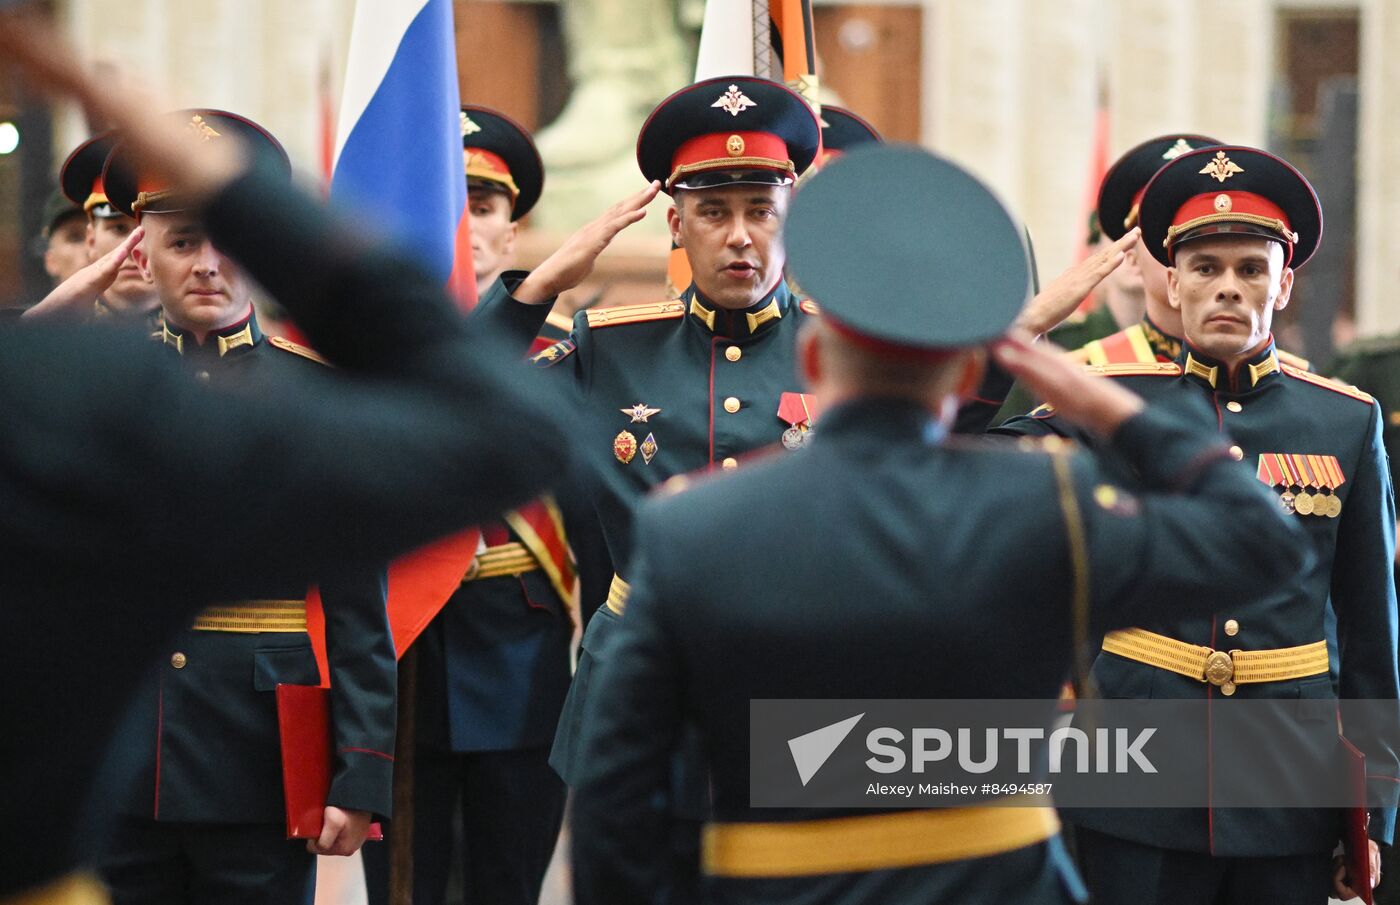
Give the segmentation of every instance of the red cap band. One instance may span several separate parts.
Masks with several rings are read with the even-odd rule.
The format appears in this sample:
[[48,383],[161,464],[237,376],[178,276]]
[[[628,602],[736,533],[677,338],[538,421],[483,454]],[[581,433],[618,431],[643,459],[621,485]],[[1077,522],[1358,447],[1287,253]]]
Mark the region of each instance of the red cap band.
[[484,179],[502,184],[508,189],[513,197],[518,196],[519,190],[505,160],[494,152],[480,148],[466,147],[464,151],[465,172],[468,177]]
[[689,173],[720,169],[764,169],[791,174],[795,169],[785,141],[775,134],[765,132],[739,131],[714,133],[694,137],[681,144],[672,158],[672,172],[667,182],[668,189],[679,178]]
[[1200,228],[1218,225],[1247,225],[1265,230],[1284,242],[1291,258],[1292,248],[1298,237],[1293,231],[1285,211],[1271,200],[1256,193],[1241,191],[1202,193],[1189,199],[1176,212],[1164,242],[1164,247],[1171,249],[1181,236]]

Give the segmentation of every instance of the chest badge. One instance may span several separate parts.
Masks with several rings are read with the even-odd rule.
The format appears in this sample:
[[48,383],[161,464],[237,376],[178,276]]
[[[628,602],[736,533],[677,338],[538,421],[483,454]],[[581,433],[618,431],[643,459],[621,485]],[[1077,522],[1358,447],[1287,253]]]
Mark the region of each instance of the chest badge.
[[782,434],[782,442],[785,448],[795,450],[808,444],[813,434],[815,403],[815,397],[809,394],[786,392],[781,395],[777,414],[780,419],[790,425]]
[[618,461],[625,465],[631,462],[637,451],[637,442],[635,437],[631,432],[623,430],[613,440],[613,452]]
[[645,464],[649,465],[659,450],[659,446],[656,441],[652,433],[648,433],[646,437],[642,442],[639,448]]
[[1280,492],[1280,501],[1286,512],[1302,515],[1335,518],[1341,514],[1342,505],[1338,491],[1346,480],[1336,456],[1310,454],[1260,453],[1256,476],[1261,481]]
[[630,407],[619,409],[622,413],[631,417],[631,423],[648,423],[650,417],[661,412],[661,408],[649,407],[644,403],[639,403]]

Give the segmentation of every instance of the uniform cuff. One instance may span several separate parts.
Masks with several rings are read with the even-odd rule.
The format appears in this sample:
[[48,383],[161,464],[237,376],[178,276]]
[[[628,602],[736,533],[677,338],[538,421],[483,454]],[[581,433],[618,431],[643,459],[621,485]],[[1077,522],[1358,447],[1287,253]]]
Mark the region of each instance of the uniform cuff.
[[342,749],[339,755],[341,766],[331,785],[326,804],[343,809],[369,811],[377,817],[386,819],[392,817],[393,783],[393,756],[374,752]]

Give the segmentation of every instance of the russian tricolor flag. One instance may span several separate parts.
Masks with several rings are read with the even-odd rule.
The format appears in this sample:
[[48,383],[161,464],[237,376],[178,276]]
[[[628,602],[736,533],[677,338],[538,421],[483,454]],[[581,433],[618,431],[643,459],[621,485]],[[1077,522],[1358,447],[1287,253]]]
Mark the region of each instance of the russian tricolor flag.
[[359,0],[356,6],[338,129],[331,193],[332,200],[373,221],[380,230],[438,275],[467,309],[476,301],[469,241],[452,0]]
[[[452,5],[451,0],[359,0],[355,11],[331,185],[331,200],[394,242],[442,280],[466,311],[475,303],[475,280],[471,258]],[[408,554],[391,564],[388,575],[388,613],[397,652],[400,657],[458,588],[478,548],[481,533],[475,527]],[[309,597],[308,627],[323,676],[329,677],[324,646],[324,622],[318,590]]]

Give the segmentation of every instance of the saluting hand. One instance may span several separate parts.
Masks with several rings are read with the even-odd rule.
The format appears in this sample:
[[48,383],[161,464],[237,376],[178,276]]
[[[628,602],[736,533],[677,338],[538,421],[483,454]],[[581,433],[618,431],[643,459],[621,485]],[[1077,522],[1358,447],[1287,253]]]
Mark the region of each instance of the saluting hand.
[[320,836],[307,842],[308,852],[319,855],[348,856],[354,854],[365,842],[372,819],[371,812],[360,810],[348,810],[328,805],[323,812],[323,828]]
[[118,246],[76,272],[50,292],[45,298],[25,312],[23,317],[43,318],[47,317],[78,316],[88,313],[96,299],[116,280],[119,270],[144,235],[144,227],[137,227]]
[[1145,404],[1141,397],[1112,381],[1092,376],[1079,365],[1068,360],[1060,349],[1052,344],[1035,345],[1029,335],[1010,335],[993,346],[992,353],[1000,364],[1036,396],[1055,407],[1058,415],[1102,436],[1111,436],[1123,422],[1144,409]]
[[660,181],[653,181],[643,189],[616,204],[599,217],[578,230],[557,250],[536,268],[515,290],[514,299],[529,304],[541,304],[579,285],[591,274],[598,257],[621,231],[644,218],[646,214],[645,208],[657,195],[661,186]]
[[72,97],[86,109],[90,120],[109,123],[119,129],[137,164],[181,186],[183,192],[194,198],[212,195],[243,172],[245,164],[241,139],[205,143],[197,154],[188,153],[194,135],[179,121],[149,112],[165,108],[134,85],[96,77],[84,68],[76,51],[52,27],[30,12],[0,10],[0,67],[13,66],[37,88],[55,95]]
[[1059,275],[1028,303],[1017,319],[1016,326],[1038,337],[1057,326],[1073,313],[1084,298],[1123,262],[1127,252],[1138,240],[1141,228],[1135,227],[1118,240],[1094,252]]

